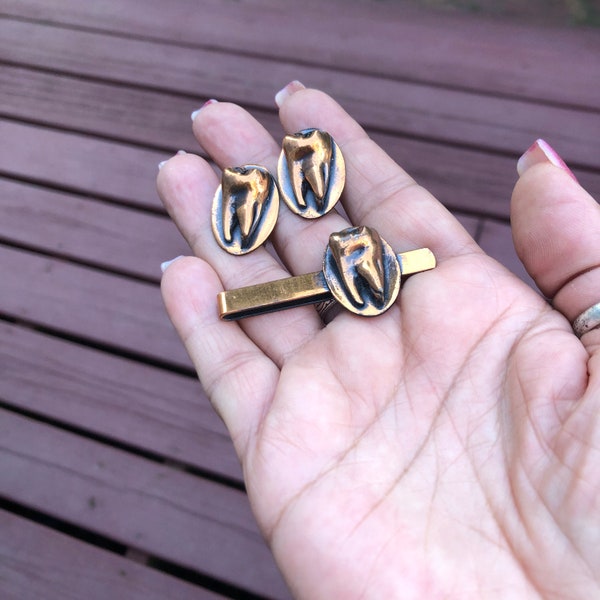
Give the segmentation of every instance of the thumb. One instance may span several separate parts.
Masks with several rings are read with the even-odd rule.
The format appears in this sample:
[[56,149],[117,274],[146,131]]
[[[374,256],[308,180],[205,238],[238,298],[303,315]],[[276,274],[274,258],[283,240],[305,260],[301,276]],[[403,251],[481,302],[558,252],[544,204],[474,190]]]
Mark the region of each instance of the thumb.
[[[515,248],[523,264],[542,292],[571,323],[583,312],[600,302],[600,206],[578,183],[573,174],[552,147],[542,140],[537,140],[518,162],[519,179],[513,193],[511,205],[511,219]],[[592,347],[600,348],[600,327],[583,334],[582,341],[591,352]]]

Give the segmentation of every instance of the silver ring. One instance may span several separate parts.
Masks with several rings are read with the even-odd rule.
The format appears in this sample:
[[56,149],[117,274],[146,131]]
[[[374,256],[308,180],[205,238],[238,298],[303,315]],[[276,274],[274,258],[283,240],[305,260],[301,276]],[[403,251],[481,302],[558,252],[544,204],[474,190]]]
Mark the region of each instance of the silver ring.
[[596,329],[600,327],[600,302],[595,304],[579,315],[572,324],[573,329],[578,338],[580,338],[585,334],[592,330]]

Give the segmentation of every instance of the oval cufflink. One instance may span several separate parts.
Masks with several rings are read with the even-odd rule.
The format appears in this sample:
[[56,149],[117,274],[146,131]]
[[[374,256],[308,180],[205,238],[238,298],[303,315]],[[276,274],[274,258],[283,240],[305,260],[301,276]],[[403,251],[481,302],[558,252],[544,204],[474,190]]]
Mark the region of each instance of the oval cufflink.
[[396,255],[389,244],[381,238],[377,231],[367,226],[360,226],[346,229],[338,233],[332,233],[324,255],[323,272],[330,291],[334,299],[350,312],[364,316],[374,316],[384,313],[396,300],[400,291],[401,279],[401,269]]
[[243,165],[243,166],[223,169],[221,183],[214,196],[211,213],[211,223],[214,236],[221,248],[234,255],[242,255],[253,251],[265,242],[271,233],[276,223],[279,209],[279,189],[273,177],[264,167],[254,165]]
[[345,163],[340,149],[329,133],[318,129],[304,129],[296,134],[285,136],[278,164],[278,179],[282,198],[288,207],[297,215],[310,219],[321,217],[332,209],[340,198],[345,182]]

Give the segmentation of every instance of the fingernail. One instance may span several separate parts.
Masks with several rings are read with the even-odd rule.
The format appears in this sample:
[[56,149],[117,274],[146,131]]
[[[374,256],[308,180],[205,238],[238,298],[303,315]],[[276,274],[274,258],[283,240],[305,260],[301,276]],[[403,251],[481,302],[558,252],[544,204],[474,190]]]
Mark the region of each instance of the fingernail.
[[214,99],[209,99],[198,109],[192,112],[191,115],[191,120],[194,121],[196,117],[201,111],[203,109],[207,106],[213,104],[218,103],[218,100]]
[[538,139],[530,147],[519,159],[517,163],[517,173],[521,176],[530,168],[537,164],[549,163],[564,170],[576,181],[578,180],[557,152],[543,139]]
[[[165,165],[168,161],[169,160],[164,160],[158,163],[158,169],[161,170]],[[188,153],[184,150],[178,150],[176,154],[177,155],[184,155]]]
[[283,88],[275,94],[275,101],[276,105],[280,108],[286,99],[295,93],[301,90],[305,89],[305,87],[299,80],[294,80],[289,83]]
[[183,257],[183,255],[179,255],[173,259],[164,262],[160,265],[162,273],[164,273],[169,266],[174,262]]

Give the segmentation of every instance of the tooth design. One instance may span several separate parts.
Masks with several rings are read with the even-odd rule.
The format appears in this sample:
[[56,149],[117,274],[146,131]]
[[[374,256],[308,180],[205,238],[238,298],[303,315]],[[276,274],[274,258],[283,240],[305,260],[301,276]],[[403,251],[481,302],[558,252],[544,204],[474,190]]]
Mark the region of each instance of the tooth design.
[[328,133],[317,130],[313,130],[308,133],[304,134],[286,136],[283,141],[283,149],[287,159],[287,163],[291,178],[292,187],[299,206],[306,207],[306,197],[308,185],[312,189],[318,208],[322,207],[329,180],[330,163],[332,152],[332,142],[331,137]]
[[240,228],[242,243],[246,242],[254,231],[259,221],[262,210],[269,193],[269,179],[267,173],[258,169],[238,167],[224,169],[222,176],[223,214],[223,223],[224,237],[228,242],[232,242],[235,226]]
[[222,174],[222,181],[213,201],[212,224],[214,234],[221,247],[233,254],[244,254],[253,250],[264,242],[273,229],[278,213],[279,196],[276,185],[272,177],[266,169],[252,165],[246,165],[241,167],[225,168]]
[[286,136],[283,141],[278,173],[284,199],[292,211],[306,218],[316,218],[331,210],[339,198],[345,181],[345,167],[341,152],[328,132],[315,129],[307,129],[296,134]]
[[371,315],[379,314],[395,301],[400,288],[400,268],[393,251],[374,229],[364,226],[347,229],[338,233],[331,234],[324,262],[324,269],[327,282],[336,300],[352,311],[360,314]]

